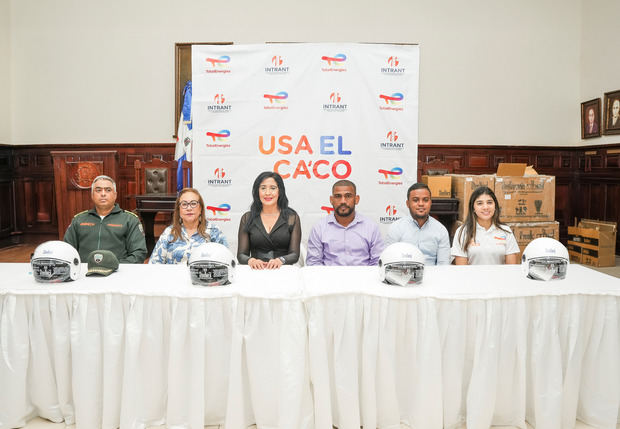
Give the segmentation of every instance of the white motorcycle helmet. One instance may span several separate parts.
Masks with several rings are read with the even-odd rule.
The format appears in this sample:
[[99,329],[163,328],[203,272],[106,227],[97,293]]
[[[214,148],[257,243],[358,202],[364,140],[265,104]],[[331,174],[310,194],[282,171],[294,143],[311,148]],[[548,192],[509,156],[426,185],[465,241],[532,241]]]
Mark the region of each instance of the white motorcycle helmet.
[[523,253],[521,265],[525,276],[531,279],[547,281],[552,280],[561,280],[565,278],[569,263],[569,255],[566,247],[556,240],[551,238],[543,237],[534,240],[527,245]]
[[54,240],[43,243],[36,248],[31,258],[31,266],[34,277],[37,282],[50,283],[55,283],[76,280],[80,274],[81,262],[78,251],[72,246],[66,242]]
[[209,242],[211,243],[204,243],[192,250],[188,262],[192,284],[204,286],[219,286],[229,284],[233,282],[236,263],[230,250],[223,245]]
[[409,243],[401,242],[390,244],[382,253],[379,260],[380,273],[381,281],[390,284],[402,286],[409,286],[421,284],[423,279],[424,267],[425,258],[421,251],[415,246]]

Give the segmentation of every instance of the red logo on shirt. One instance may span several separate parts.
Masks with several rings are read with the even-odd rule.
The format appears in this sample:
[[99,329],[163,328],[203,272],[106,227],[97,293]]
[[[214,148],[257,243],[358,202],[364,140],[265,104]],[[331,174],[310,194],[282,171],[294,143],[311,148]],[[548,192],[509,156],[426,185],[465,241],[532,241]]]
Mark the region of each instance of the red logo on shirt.
[[120,224],[107,224],[107,226],[112,227],[121,227],[124,225]]
[[82,226],[95,226],[95,223],[87,222],[83,222],[78,225]]

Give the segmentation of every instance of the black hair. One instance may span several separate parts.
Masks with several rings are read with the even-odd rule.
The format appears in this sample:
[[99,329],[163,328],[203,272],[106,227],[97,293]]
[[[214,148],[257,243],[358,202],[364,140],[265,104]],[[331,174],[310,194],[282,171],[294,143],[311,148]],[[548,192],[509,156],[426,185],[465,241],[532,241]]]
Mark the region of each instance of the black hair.
[[282,178],[277,172],[265,171],[258,175],[253,184],[252,189],[252,193],[253,201],[250,208],[250,216],[245,226],[245,230],[249,232],[249,227],[254,219],[260,216],[262,209],[262,204],[260,200],[259,191],[260,186],[263,181],[268,178],[273,178],[278,186],[278,196],[277,205],[280,210],[283,217],[287,220],[290,210],[288,206],[288,198],[286,197],[285,186]]
[[431,191],[427,184],[422,183],[418,182],[419,183],[415,183],[408,188],[407,195],[407,200],[408,200],[412,191],[420,189],[426,189],[432,197]]

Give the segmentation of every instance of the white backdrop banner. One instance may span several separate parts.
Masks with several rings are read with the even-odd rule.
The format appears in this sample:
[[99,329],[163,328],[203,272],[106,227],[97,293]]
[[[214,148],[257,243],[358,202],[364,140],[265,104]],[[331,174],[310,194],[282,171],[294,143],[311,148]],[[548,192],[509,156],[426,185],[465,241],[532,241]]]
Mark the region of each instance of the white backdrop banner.
[[341,178],[353,181],[361,198],[357,210],[379,223],[384,234],[390,224],[406,213],[406,190],[417,178],[419,47],[415,45],[323,43],[317,44],[195,45],[192,52],[193,99],[192,106],[194,136],[193,157],[193,183],[205,198],[207,219],[217,224],[224,232],[235,252],[240,216],[250,208],[252,182],[261,171],[275,171],[282,175],[290,205],[301,217],[304,241],[315,222],[332,210],[329,200],[332,184]]

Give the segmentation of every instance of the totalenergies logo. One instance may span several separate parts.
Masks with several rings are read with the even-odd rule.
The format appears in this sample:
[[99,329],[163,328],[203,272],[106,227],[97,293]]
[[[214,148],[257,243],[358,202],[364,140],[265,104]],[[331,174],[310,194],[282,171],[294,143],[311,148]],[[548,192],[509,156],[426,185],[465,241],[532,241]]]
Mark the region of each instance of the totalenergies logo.
[[334,208],[330,206],[321,206],[320,208],[321,210],[326,212],[328,216],[330,214],[334,211]]
[[268,99],[270,103],[276,102],[277,103],[281,103],[288,98],[288,93],[284,91],[281,91],[276,94],[264,94],[264,98]]
[[211,138],[212,142],[205,143],[207,148],[229,148],[232,146],[226,141],[231,134],[229,130],[225,129],[217,132],[212,132],[210,131],[206,132],[206,136]]
[[269,74],[284,74],[289,72],[289,67],[285,65],[285,61],[282,56],[278,55],[273,55],[270,59],[269,65],[265,66],[265,72]]
[[217,216],[218,214],[222,214],[227,212],[231,210],[231,206],[229,204],[225,203],[223,204],[218,205],[220,206],[212,206],[206,205],[206,210],[212,211],[213,215],[213,216]]
[[[286,105],[286,101],[288,98],[288,93],[284,91],[281,91],[276,94],[263,94],[265,99],[269,100],[269,104],[264,106],[264,109],[271,110],[287,110],[288,106]],[[275,101],[275,105],[273,104]]]
[[395,167],[390,170],[383,169],[379,169],[378,172],[383,175],[383,178],[378,181],[378,185],[402,185],[403,183],[400,177],[403,173],[403,169],[399,167]]
[[383,110],[387,110],[402,111],[404,107],[401,107],[402,101],[403,103],[404,95],[399,92],[395,92],[390,95],[382,94],[379,95],[379,98],[385,102],[384,106],[382,102],[379,109]]
[[404,97],[405,96],[401,93],[394,93],[390,95],[381,94],[380,93],[379,98],[384,99],[386,104],[392,104],[392,105],[401,103]]
[[325,72],[329,72],[333,71],[342,72],[346,71],[346,68],[344,67],[344,63],[347,59],[347,55],[340,53],[334,56],[322,56],[320,60],[327,62],[327,67],[320,69]]
[[230,73],[229,64],[231,60],[230,56],[224,55],[218,58],[214,58],[210,57],[205,58],[205,60],[209,65],[211,67],[205,70],[206,73]]
[[386,59],[387,67],[381,67],[381,73],[385,74],[396,75],[400,75],[405,73],[405,67],[397,67],[401,64],[401,60],[396,56],[390,56]]
[[217,132],[206,132],[207,137],[211,137],[214,143],[216,141],[225,141],[230,135],[231,134],[229,130],[225,129]]
[[385,179],[388,179],[388,176],[392,179],[398,178],[403,172],[402,168],[398,167],[395,167],[390,170],[380,169],[377,171],[381,174],[383,174]]
[[391,216],[395,216],[397,213],[397,209],[395,205],[388,205],[385,209],[385,211],[386,215]]

